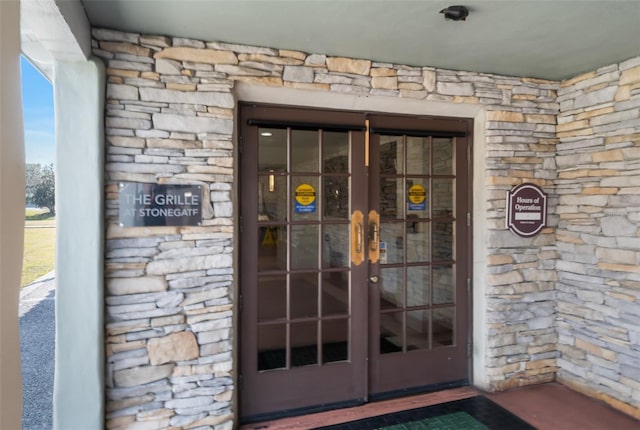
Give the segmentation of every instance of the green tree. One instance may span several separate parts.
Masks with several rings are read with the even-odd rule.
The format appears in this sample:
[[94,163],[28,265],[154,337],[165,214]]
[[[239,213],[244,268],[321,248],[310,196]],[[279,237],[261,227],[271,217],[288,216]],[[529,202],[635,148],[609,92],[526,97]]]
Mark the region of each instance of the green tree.
[[41,180],[42,174],[41,164],[26,163],[25,168],[25,195],[27,204],[35,204],[33,201],[33,195],[35,191],[35,188]]
[[35,186],[33,191],[32,202],[38,206],[47,208],[52,215],[55,215],[55,177],[53,164],[42,167],[41,172],[40,181]]

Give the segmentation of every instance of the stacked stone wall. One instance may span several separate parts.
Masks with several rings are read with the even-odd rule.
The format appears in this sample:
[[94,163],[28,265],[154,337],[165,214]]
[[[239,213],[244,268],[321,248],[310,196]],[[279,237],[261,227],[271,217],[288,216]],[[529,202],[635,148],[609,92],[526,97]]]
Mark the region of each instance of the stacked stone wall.
[[563,82],[558,94],[561,111],[558,120],[558,178],[555,185],[559,198],[558,211],[560,218],[557,235],[557,245],[560,256],[557,266],[559,279],[557,288],[559,347],[559,379],[639,417],[640,397],[640,57],[590,72]]
[[[237,153],[233,144],[236,126],[234,86],[237,80],[272,87],[287,87],[360,96],[399,98],[483,106],[486,110],[486,157],[481,161],[486,171],[487,218],[488,277],[485,284],[473,286],[486,291],[488,331],[487,375],[492,390],[552,380],[556,372],[555,289],[555,216],[550,216],[549,227],[533,239],[522,239],[504,229],[505,191],[523,182],[534,182],[549,194],[549,214],[556,213],[555,166],[557,101],[555,82],[382,63],[299,52],[93,29],[93,52],[106,63],[107,79],[105,114],[107,150],[106,175],[106,344],[107,428],[232,428],[237,414],[235,376],[238,368],[233,351],[236,336],[235,275],[237,208],[234,202]],[[118,184],[125,181],[170,184],[200,184],[205,190],[205,218],[202,227],[174,227],[125,228],[118,226]]]

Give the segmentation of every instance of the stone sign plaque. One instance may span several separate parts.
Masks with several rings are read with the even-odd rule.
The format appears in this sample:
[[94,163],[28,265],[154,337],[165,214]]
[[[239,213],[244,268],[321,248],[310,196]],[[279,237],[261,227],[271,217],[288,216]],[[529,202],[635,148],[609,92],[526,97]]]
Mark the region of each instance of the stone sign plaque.
[[197,226],[202,224],[202,187],[198,185],[186,185],[135,183],[119,183],[119,225],[125,227],[152,226]]
[[517,235],[524,237],[530,237],[535,235],[541,231],[546,225],[547,205],[547,196],[538,186],[526,183],[518,186],[507,192],[507,200],[506,204],[507,212],[506,223],[508,228]]

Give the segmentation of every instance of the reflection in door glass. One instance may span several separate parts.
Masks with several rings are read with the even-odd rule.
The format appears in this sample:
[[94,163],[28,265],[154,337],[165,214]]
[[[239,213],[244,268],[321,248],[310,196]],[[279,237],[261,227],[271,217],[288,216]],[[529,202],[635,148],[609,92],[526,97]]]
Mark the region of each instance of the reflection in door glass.
[[291,130],[291,172],[319,172],[319,131],[295,130]]
[[303,323],[292,323],[290,327],[291,333],[291,367],[299,367],[309,365],[318,364],[317,331],[317,322],[305,322]]
[[280,324],[278,325],[267,325],[258,327],[258,371],[286,368],[286,325]]
[[445,304],[454,303],[454,291],[455,283],[453,277],[453,265],[446,265],[444,266],[438,265],[433,267],[433,300],[434,304]]
[[266,225],[258,228],[258,271],[277,270],[286,270],[287,245],[286,228],[280,225]]
[[318,238],[319,225],[291,225],[291,269],[295,270],[300,269],[318,269],[318,251],[319,247]]
[[290,297],[291,318],[317,317],[318,313],[318,283],[317,272],[310,274],[294,274],[290,275]]
[[264,276],[258,278],[258,301],[260,305],[258,308],[258,321],[263,321],[286,318],[286,301],[287,295],[286,280],[286,276],[282,275],[276,276]]
[[286,177],[276,173],[275,171],[270,171],[269,175],[263,175],[259,176],[258,200],[258,222],[269,221],[284,221],[287,217],[287,190]]
[[453,167],[453,155],[454,148],[453,143],[453,139],[449,138],[433,138],[433,175],[450,175],[454,174]]
[[263,172],[273,170],[277,172],[286,171],[287,167],[287,129],[272,129],[260,128],[258,132],[259,133],[258,150],[258,165],[259,171]]
[[385,309],[402,307],[404,302],[403,297],[404,293],[403,289],[404,281],[402,268],[384,268],[379,272],[381,273],[380,282],[380,308]]
[[380,181],[380,216],[384,219],[402,219],[404,216],[404,200],[403,179],[389,178],[382,178]]
[[414,174],[425,175],[429,174],[429,137],[407,137],[407,174]]
[[331,219],[348,219],[350,207],[349,204],[350,200],[349,191],[349,178],[345,176],[335,176],[331,177],[323,177],[323,203],[324,211],[323,215],[326,220]]
[[343,361],[348,360],[349,342],[348,338],[349,328],[348,319],[339,319],[335,320],[331,320],[323,321],[322,326],[322,362],[325,363]]
[[382,222],[381,225],[380,239],[381,243],[381,249],[385,248],[385,252],[381,257],[381,264],[389,264],[402,263],[404,260],[404,232],[405,224],[401,222],[393,223]]
[[349,272],[326,272],[322,274],[322,316],[344,315],[348,315],[350,298],[349,289]]
[[398,352],[402,352],[403,348],[403,320],[404,312],[395,312],[393,313],[384,313],[380,315],[380,354],[384,354]]
[[419,266],[415,267],[407,267],[407,306],[421,306],[428,305],[430,300],[429,275],[429,266]]
[[347,268],[350,264],[350,224],[323,224],[322,263],[322,268]]
[[429,310],[419,310],[417,311],[411,311],[407,312],[406,320],[407,328],[407,350],[425,349],[429,348]]
[[454,333],[454,308],[451,307],[435,309],[433,311],[432,331],[433,335],[433,347],[453,345]]
[[454,208],[453,205],[453,199],[454,179],[432,179],[432,217],[452,217]]
[[430,238],[429,230],[430,222],[414,222],[409,218],[407,225],[407,263],[428,262],[430,258],[430,245],[429,236]]
[[432,253],[434,261],[451,261],[454,255],[453,244],[453,240],[454,222],[434,222],[432,235],[433,239],[433,248]]
[[404,171],[404,153],[403,136],[388,136],[380,135],[380,173],[384,175],[391,175],[402,174]]
[[349,133],[345,132],[324,132],[322,144],[323,148],[323,173],[349,173]]

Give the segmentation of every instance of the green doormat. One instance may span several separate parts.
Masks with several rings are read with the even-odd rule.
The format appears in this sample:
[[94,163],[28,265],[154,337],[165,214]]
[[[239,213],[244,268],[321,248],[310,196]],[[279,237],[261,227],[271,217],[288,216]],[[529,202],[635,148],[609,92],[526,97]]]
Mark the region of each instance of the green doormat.
[[449,402],[420,408],[406,410],[339,424],[316,428],[315,430],[450,430],[536,430],[532,426],[482,395]]
[[427,418],[420,420],[378,428],[378,430],[489,430],[487,427],[475,419],[471,416],[464,412],[457,412],[452,414],[431,418]]

